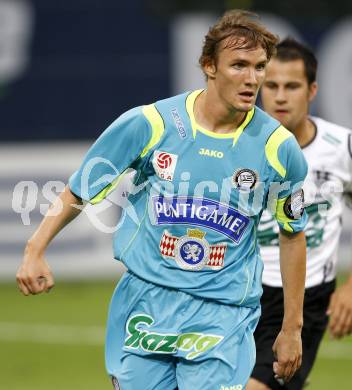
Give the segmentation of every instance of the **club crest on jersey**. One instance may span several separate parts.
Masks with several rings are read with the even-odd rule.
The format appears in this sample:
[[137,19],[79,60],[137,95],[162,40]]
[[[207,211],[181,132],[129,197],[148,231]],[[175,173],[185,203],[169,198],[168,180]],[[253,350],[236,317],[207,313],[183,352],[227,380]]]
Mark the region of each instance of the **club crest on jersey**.
[[257,173],[250,169],[245,168],[235,171],[232,178],[234,187],[241,191],[249,192],[250,191],[254,189],[259,179],[259,177]]
[[287,217],[291,219],[299,219],[302,215],[304,211],[304,193],[302,188],[301,190],[297,191],[289,196],[286,200],[284,204],[284,212]]
[[205,266],[208,261],[210,249],[208,242],[204,239],[205,233],[198,229],[188,229],[187,235],[181,237],[177,242],[175,246],[175,260],[178,265],[182,268],[187,270],[196,271],[201,270]]
[[156,150],[154,153],[152,162],[156,173],[162,180],[172,181],[177,163],[178,155]]
[[206,266],[206,267],[216,271],[222,269],[224,265],[225,254],[227,249],[227,243],[220,243],[213,245],[209,245],[207,241],[204,239],[205,233],[198,229],[188,229],[187,235],[180,237],[172,236],[166,229],[163,233],[160,243],[160,251],[163,257],[174,259],[181,268],[189,270],[197,271]]

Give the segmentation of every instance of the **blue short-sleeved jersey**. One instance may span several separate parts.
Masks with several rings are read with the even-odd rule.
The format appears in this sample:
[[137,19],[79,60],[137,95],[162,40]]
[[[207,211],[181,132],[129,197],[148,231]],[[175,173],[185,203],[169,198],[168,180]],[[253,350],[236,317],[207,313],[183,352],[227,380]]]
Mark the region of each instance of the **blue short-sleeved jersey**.
[[294,136],[276,121],[257,107],[248,112],[244,121],[234,132],[226,134],[216,134],[200,127],[196,122],[193,112],[194,101],[201,91],[194,91],[156,102],[151,105],[135,108],[122,115],[106,130],[89,150],[81,167],[70,179],[69,185],[73,193],[87,201],[94,203],[102,199],[113,189],[121,174],[130,167],[138,171],[134,181],[140,190],[128,196],[137,217],[133,218],[127,212],[114,238],[114,254],[116,258],[122,260],[129,270],[144,280],[160,285],[178,289],[195,296],[218,301],[222,303],[255,307],[260,304],[262,267],[256,237],[258,224],[262,211],[267,205],[271,207],[281,228],[289,232],[303,231],[306,221],[306,216],[302,207],[303,199],[300,189],[307,172],[307,165]]

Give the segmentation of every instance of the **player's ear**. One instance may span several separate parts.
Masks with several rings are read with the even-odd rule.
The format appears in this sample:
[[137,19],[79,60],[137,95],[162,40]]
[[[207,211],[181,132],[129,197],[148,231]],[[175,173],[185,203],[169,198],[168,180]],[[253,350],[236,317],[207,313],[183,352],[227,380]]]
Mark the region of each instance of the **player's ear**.
[[214,60],[211,60],[204,65],[203,70],[206,75],[208,79],[213,79],[215,78],[216,70],[216,65]]
[[318,83],[315,81],[309,85],[309,102],[313,101],[317,94],[318,90]]

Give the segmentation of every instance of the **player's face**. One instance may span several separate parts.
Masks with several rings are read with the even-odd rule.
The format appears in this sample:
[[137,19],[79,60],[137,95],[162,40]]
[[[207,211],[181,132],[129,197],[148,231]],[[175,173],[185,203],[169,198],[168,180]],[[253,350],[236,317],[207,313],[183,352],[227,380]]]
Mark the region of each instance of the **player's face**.
[[248,112],[254,105],[257,97],[258,91],[264,80],[267,60],[266,52],[261,46],[253,49],[242,49],[226,48],[226,41],[223,46],[219,51],[216,63],[210,64],[205,67],[206,74],[208,75],[208,84],[212,83],[220,100],[223,102],[228,109],[243,112]]
[[261,96],[264,110],[283,124],[289,130],[294,131],[305,119],[308,113],[310,101],[315,97],[317,89],[317,84],[313,83],[309,86],[304,70],[304,65],[303,60],[297,60],[282,62],[276,59],[272,59],[267,66],[265,80],[261,92]]

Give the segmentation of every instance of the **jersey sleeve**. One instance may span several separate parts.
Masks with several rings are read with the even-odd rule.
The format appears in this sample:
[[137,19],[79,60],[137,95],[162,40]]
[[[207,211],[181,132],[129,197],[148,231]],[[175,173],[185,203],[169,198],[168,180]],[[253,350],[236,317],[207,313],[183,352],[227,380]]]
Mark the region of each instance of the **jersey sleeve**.
[[276,179],[276,183],[280,189],[274,202],[274,214],[281,230],[290,233],[295,233],[304,230],[307,222],[307,215],[304,209],[304,193],[302,187],[307,174],[307,164],[300,147],[292,133],[280,126],[278,133],[274,138],[275,147],[271,151],[276,156],[271,158],[272,165],[277,172]]
[[97,203],[105,197],[117,184],[121,175],[132,163],[145,154],[146,149],[152,137],[152,129],[149,123],[144,116],[142,107],[137,107],[123,114],[106,129],[91,147],[87,153],[80,168],[69,178],[69,188],[75,195],[91,203]]

